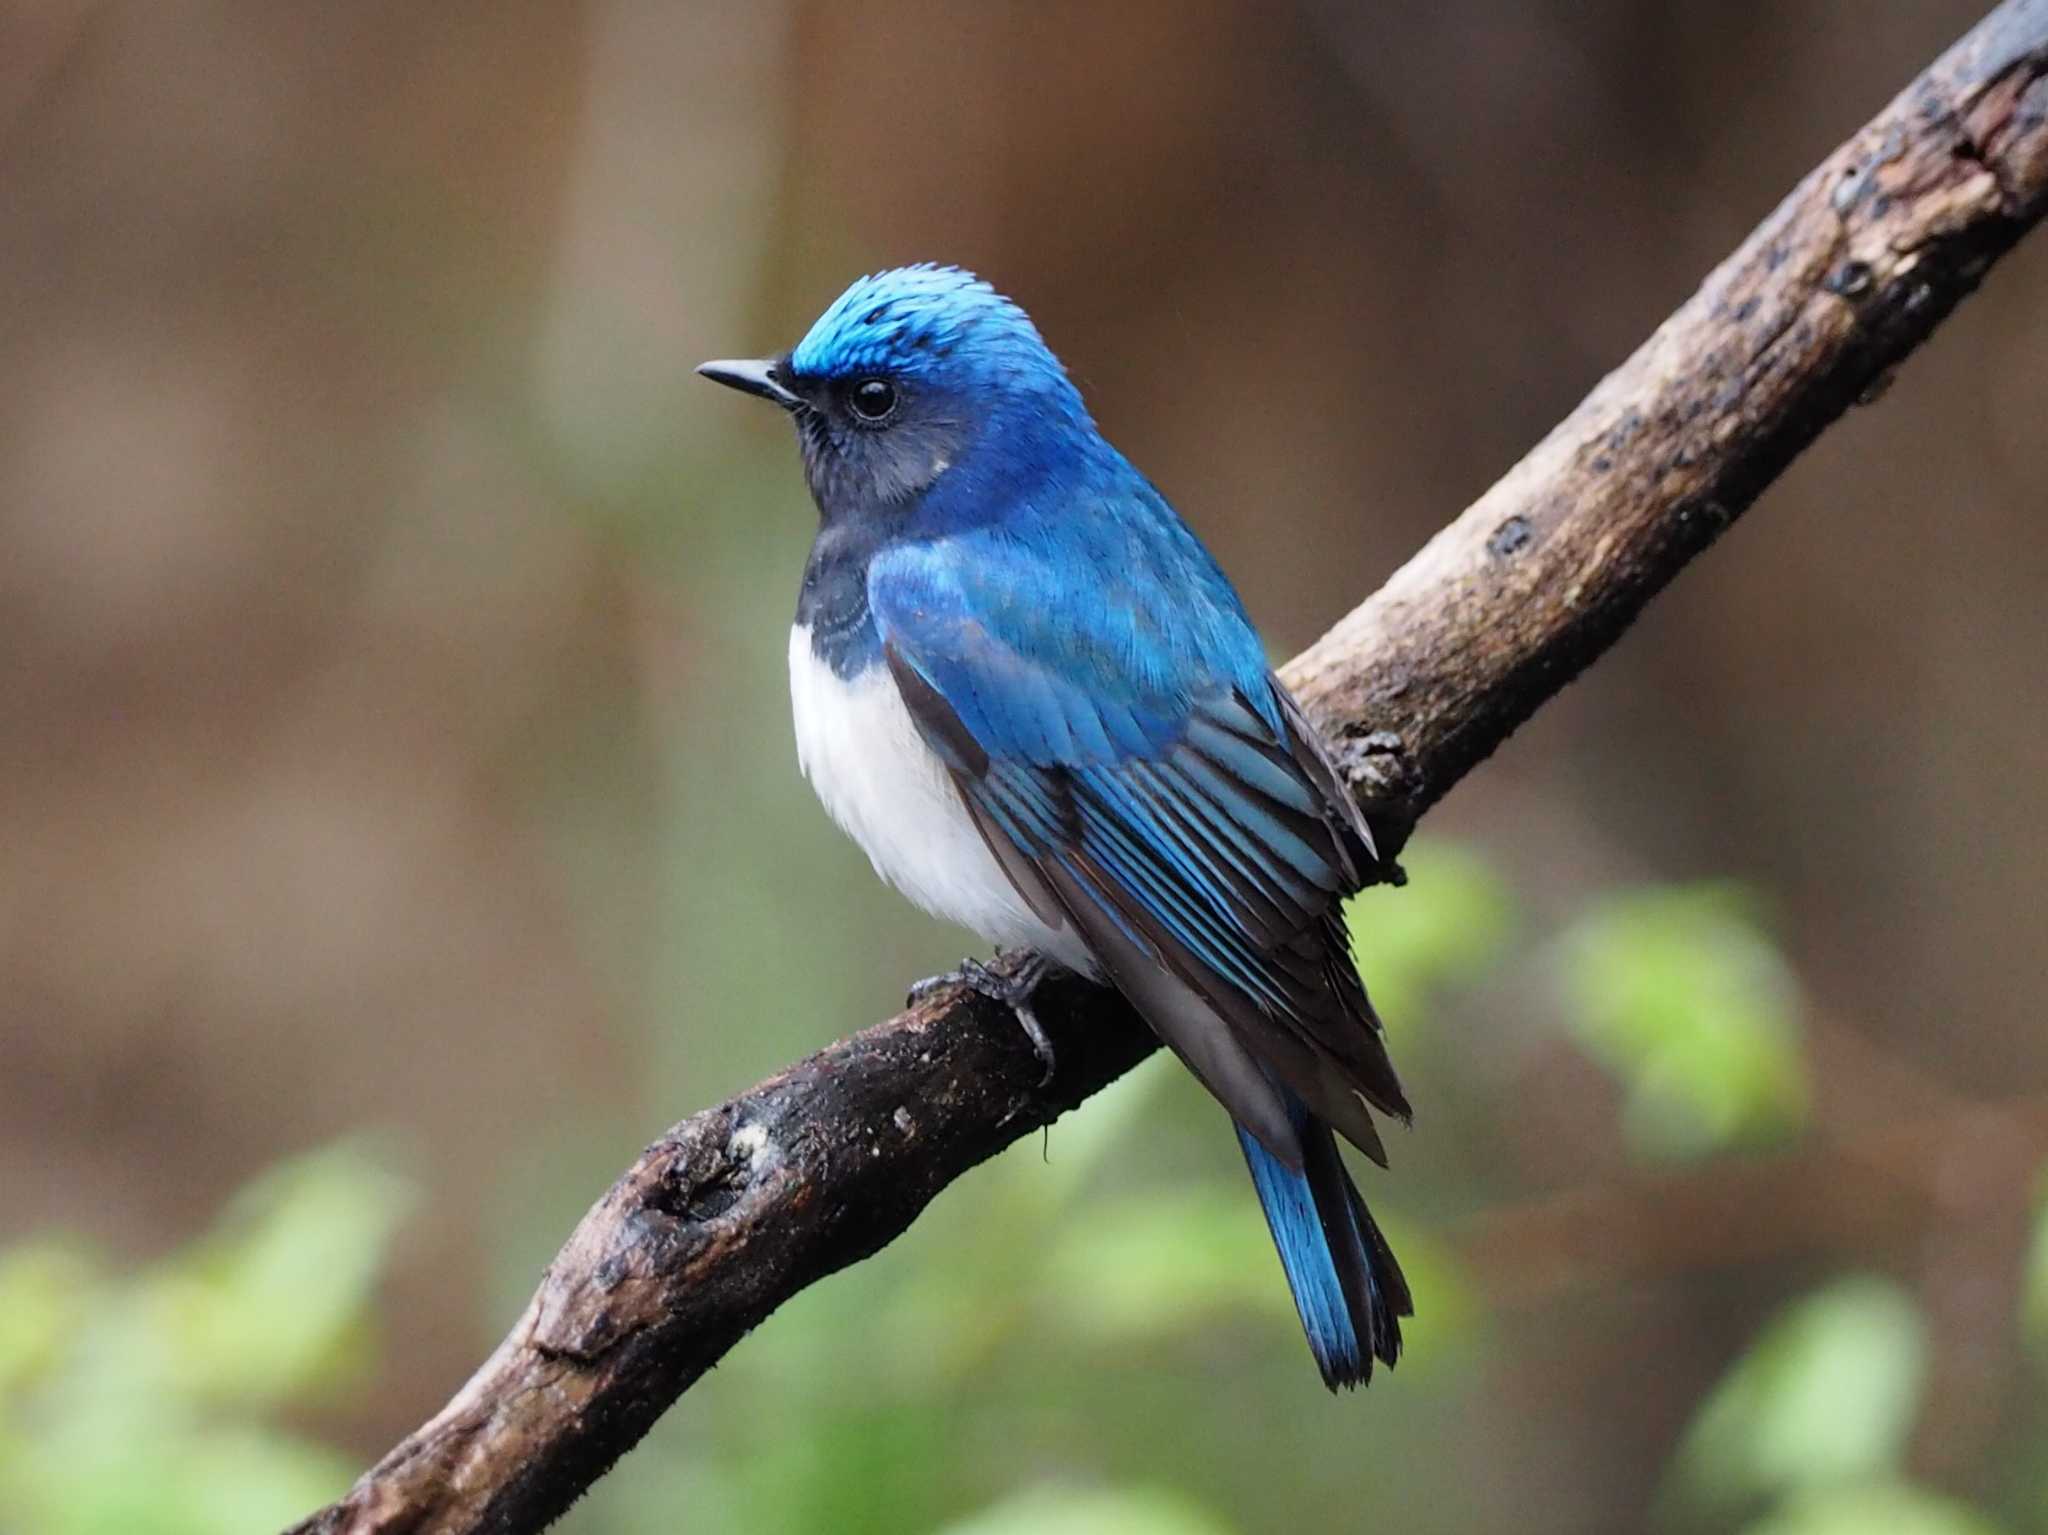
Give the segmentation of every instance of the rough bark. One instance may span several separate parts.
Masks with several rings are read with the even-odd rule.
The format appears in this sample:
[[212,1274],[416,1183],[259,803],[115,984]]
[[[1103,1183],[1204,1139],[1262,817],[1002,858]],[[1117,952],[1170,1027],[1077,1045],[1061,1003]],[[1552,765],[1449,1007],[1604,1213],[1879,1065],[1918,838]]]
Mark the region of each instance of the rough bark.
[[[1870,396],[2048,205],[2048,0],[2008,0],[1809,175],[1677,313],[1513,470],[1284,673],[1331,740],[1390,857],[1423,811],[1621,634],[1645,602],[1738,517],[1799,451],[1849,406]],[[1014,1021],[981,999],[951,988],[672,1128],[627,1170],[577,1227],[510,1335],[446,1407],[368,1471],[344,1499],[294,1527],[302,1532],[536,1531],[557,1516],[738,1340],[799,1289],[886,1246],[950,1181],[1099,1090],[1151,1051],[1153,1040],[1113,995],[1069,981],[1050,986],[1039,1009],[1060,1061],[1050,1084]]]

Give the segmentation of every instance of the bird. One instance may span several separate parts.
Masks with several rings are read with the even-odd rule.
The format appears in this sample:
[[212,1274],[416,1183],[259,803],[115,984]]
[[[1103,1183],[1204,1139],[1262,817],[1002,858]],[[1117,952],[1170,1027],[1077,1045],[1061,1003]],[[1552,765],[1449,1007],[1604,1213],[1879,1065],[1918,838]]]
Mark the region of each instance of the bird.
[[1162,493],[1103,437],[1067,372],[1021,307],[964,268],[923,262],[856,279],[788,352],[764,359],[704,362],[703,377],[780,406],[794,421],[805,480],[820,516],[788,644],[798,762],[830,817],[866,852],[878,876],[926,911],[1030,958],[1010,977],[970,960],[957,977],[1014,1010],[1050,1076],[1057,1062],[1031,1003],[1039,982],[1060,968],[1114,988],[1230,1114],[1313,1356],[1333,1393],[1397,1362],[1412,1298],[1400,1267],[1344,1164],[1337,1136],[1385,1167],[1375,1113],[1408,1123],[1410,1111],[1355,961],[1342,907],[1377,859],[1372,834],[1312,723],[1275,673],[1235,587]]

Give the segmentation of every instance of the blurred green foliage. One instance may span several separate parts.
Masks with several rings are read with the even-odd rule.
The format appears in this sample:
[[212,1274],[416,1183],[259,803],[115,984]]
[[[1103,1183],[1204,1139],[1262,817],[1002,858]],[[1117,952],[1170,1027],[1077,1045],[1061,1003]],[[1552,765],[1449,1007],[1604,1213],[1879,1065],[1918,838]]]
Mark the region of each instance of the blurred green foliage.
[[394,1232],[411,1202],[408,1188],[361,1145],[349,1142],[278,1166],[236,1197],[213,1230],[183,1251],[129,1275],[60,1238],[33,1242],[0,1256],[0,1527],[14,1535],[204,1535],[279,1527],[333,1496],[360,1470],[349,1458],[291,1432],[279,1422],[285,1410],[328,1403],[366,1383],[373,1358],[369,1303]]
[[1928,1348],[1925,1322],[1912,1296],[1890,1280],[1862,1273],[1837,1279],[1780,1311],[1703,1401],[1675,1460],[1666,1493],[1676,1520],[1721,1528],[1742,1511],[1768,1510],[1746,1527],[1748,1535],[1992,1535],[2000,1528],[1980,1512],[1906,1480],[1909,1439],[1922,1410]]
[[1652,1158],[1686,1158],[1782,1140],[1804,1125],[1808,1102],[1794,977],[1759,922],[1754,898],[1737,885],[1706,884],[1644,889],[1611,896],[1593,904],[1562,935],[1560,976],[1567,1017],[1577,1040],[1625,1089],[1623,1131],[1631,1145]]
[[2037,1353],[2048,1354],[2048,1175],[2044,1175],[2036,1193],[2033,1233],[2029,1249],[2022,1302],[2024,1323],[2028,1341]]
[[1705,1507],[1734,1507],[1772,1497],[1893,1476],[1898,1470],[1916,1412],[1925,1371],[1924,1325],[1910,1296],[1888,1280],[1862,1274],[1843,1278],[1788,1307],[1763,1330],[1747,1353],[1705,1399],[1683,1445],[1674,1470],[1689,1499]]
[[1401,862],[1407,877],[1403,887],[1373,886],[1353,897],[1346,911],[1369,978],[1374,1005],[1383,1017],[1400,1021],[1404,1030],[1425,1026],[1433,998],[1446,987],[1469,986],[1506,951],[1522,920],[1506,881],[1477,851],[1420,837],[1402,852]]
[[1850,1486],[1825,1488],[1800,1495],[1751,1526],[1746,1535],[1996,1535],[1998,1527],[1965,1505],[1914,1487],[1883,1480]]
[[947,1526],[941,1535],[1229,1535],[1229,1528],[1176,1493],[1161,1489],[1137,1489],[1119,1492],[1086,1492],[1046,1488],[1027,1491],[980,1514]]
[[[922,1531],[959,1535],[1219,1535],[1306,1525],[1371,1486],[1376,1523],[1399,1528],[1473,1528],[1459,1491],[1406,1471],[1467,1423],[1491,1323],[1454,1251],[1398,1207],[1411,1184],[1364,1178],[1423,1304],[1396,1387],[1262,1421],[1245,1408],[1312,1392],[1285,1285],[1221,1116],[1170,1061],[1154,1059],[1038,1139],[1015,1146],[949,1193],[887,1254],[804,1292],[736,1352],[563,1522],[572,1535],[638,1535],[691,1524],[761,1535]],[[0,1528],[12,1535],[211,1535],[278,1527],[339,1492],[361,1465],[290,1426],[364,1388],[374,1359],[371,1295],[411,1195],[378,1158],[353,1141],[282,1165],[247,1189],[190,1248],[129,1274],[57,1237],[0,1254]],[[1532,934],[1505,880],[1475,853],[1425,841],[1408,851],[1409,885],[1360,895],[1351,912],[1380,1002],[1400,1033],[1417,1031],[1491,970],[1553,973],[1572,1036],[1624,1086],[1626,1141],[1651,1156],[1705,1156],[1794,1131],[1807,1103],[1794,982],[1742,893],[1721,885],[1630,891],[1597,903],[1554,935]],[[1818,1286],[1766,1324],[1699,1405],[1666,1473],[1661,1523],[1765,1535],[1969,1535],[1995,1529],[1980,1513],[1911,1483],[1906,1446],[1923,1409],[1928,1328],[1913,1297],[1890,1279],[1854,1272]],[[507,1164],[522,1193],[492,1309],[515,1309],[564,1225],[523,1165]],[[2025,1325],[2048,1340],[2048,1214],[2030,1253]],[[609,1167],[557,1167],[553,1143],[539,1145],[574,1213]],[[831,966],[784,983],[830,985]]]

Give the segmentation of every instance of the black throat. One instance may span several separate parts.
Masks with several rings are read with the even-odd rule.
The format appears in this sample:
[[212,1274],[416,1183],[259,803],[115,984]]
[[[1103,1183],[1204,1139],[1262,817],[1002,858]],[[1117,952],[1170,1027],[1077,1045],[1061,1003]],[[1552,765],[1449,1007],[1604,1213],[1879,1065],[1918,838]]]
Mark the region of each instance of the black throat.
[[869,566],[884,541],[884,530],[877,518],[835,520],[821,529],[808,558],[796,612],[796,624],[809,630],[813,653],[843,680],[851,680],[880,658],[880,642],[866,596]]

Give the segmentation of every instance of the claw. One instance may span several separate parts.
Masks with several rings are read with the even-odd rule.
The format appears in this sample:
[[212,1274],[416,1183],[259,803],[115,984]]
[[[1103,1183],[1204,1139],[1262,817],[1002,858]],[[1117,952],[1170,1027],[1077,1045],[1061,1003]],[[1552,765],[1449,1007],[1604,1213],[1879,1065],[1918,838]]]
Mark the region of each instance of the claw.
[[995,971],[977,959],[966,958],[956,971],[918,981],[908,991],[908,1005],[917,1005],[944,987],[961,985],[1009,1009],[1029,1039],[1044,1069],[1039,1086],[1044,1087],[1052,1081],[1056,1068],[1056,1053],[1030,1002],[1033,995],[1052,968],[1051,960],[1033,953],[1016,976],[1010,978]]
[[906,993],[905,1007],[916,1007],[928,1000],[935,994],[947,987],[964,981],[960,972],[954,971],[924,978],[911,984]]

